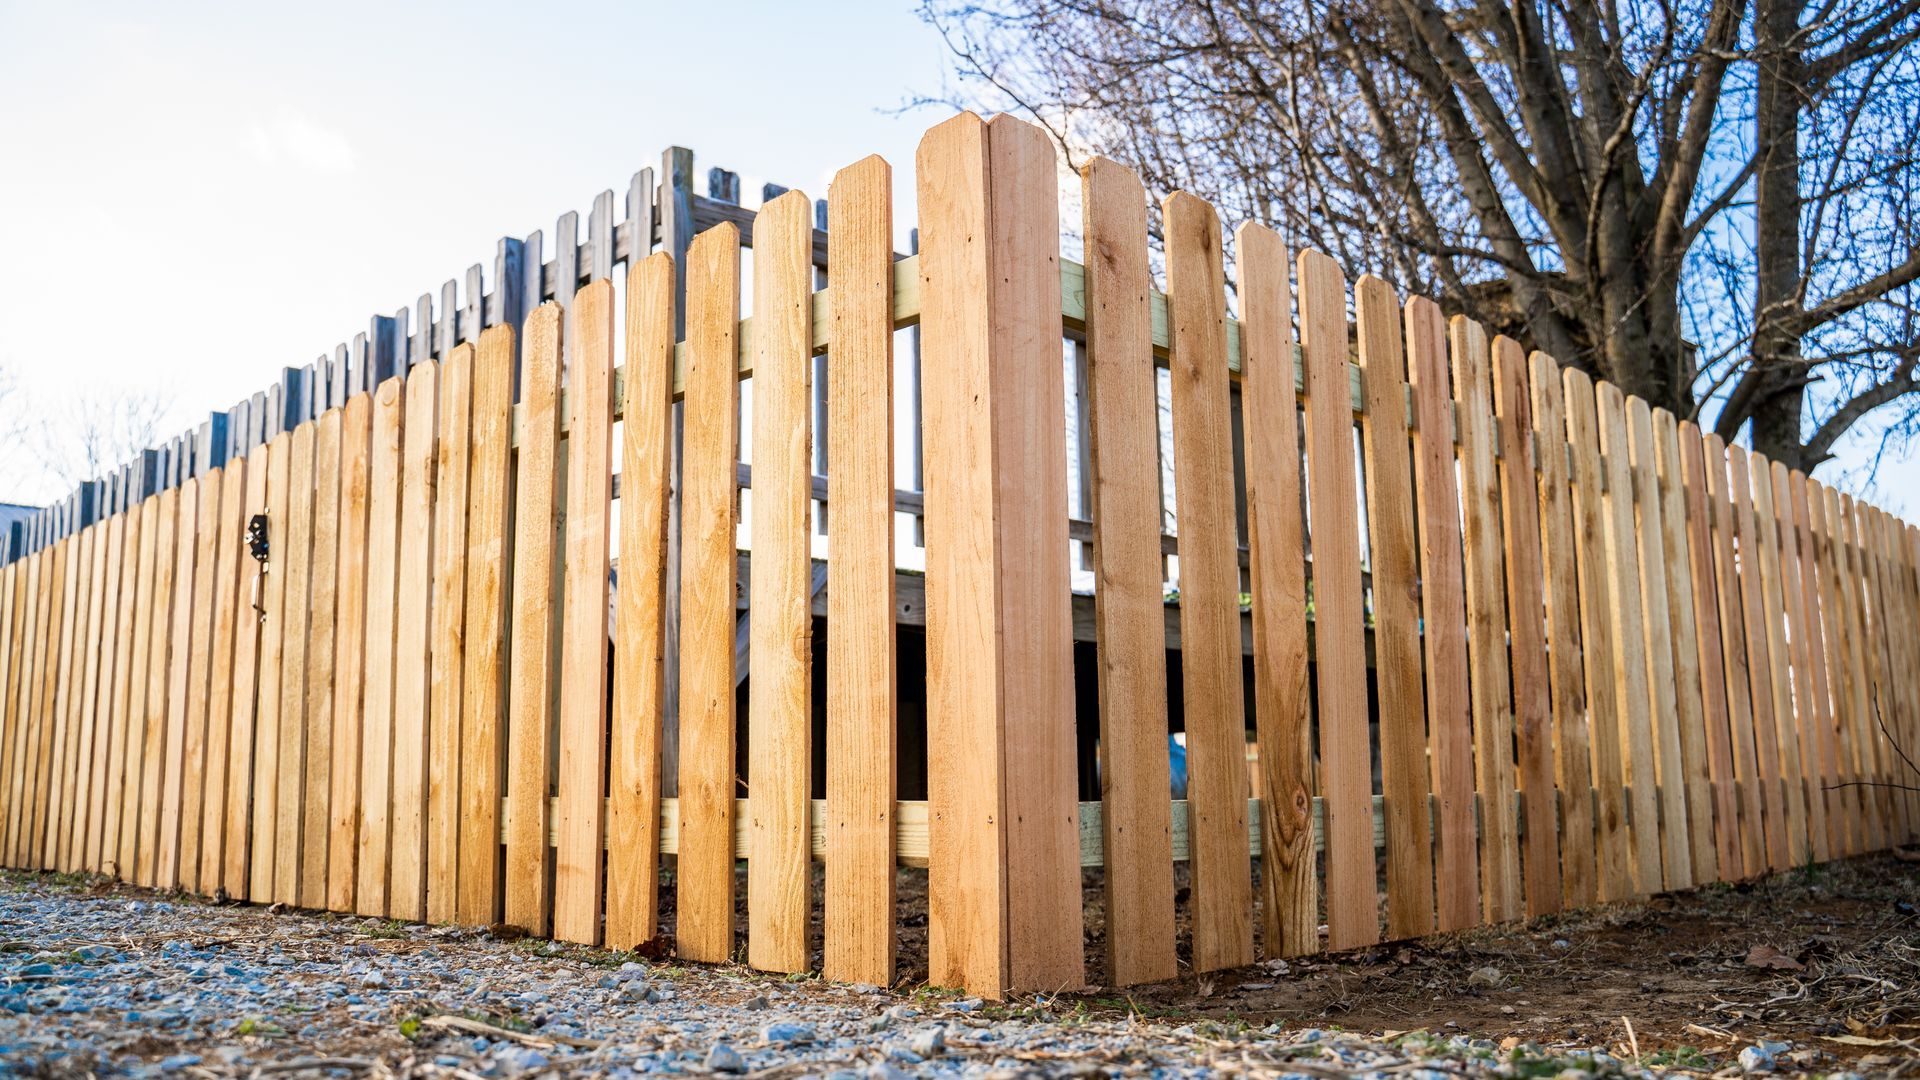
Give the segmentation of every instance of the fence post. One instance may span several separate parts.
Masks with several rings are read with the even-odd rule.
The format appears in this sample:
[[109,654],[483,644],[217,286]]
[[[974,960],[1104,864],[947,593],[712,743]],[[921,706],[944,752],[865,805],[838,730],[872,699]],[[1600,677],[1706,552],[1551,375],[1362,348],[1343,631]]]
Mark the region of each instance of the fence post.
[[917,156],[926,384],[922,388],[927,455],[927,619],[930,839],[930,980],[997,997],[1013,989],[1057,989],[1084,985],[1069,584],[1055,156],[1042,131],[1005,115],[990,122],[966,113],[929,131]]

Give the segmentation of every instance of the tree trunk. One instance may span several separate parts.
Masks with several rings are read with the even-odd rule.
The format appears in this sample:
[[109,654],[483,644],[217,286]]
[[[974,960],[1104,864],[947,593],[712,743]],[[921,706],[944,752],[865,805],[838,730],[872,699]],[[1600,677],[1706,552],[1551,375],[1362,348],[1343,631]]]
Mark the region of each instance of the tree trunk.
[[1801,115],[1800,54],[1796,43],[1801,0],[1761,0],[1757,7],[1756,142],[1760,163],[1756,176],[1755,236],[1755,326],[1750,370],[1729,409],[1752,418],[1751,441],[1757,451],[1792,468],[1804,467],[1802,421],[1806,379],[1796,318],[1801,308],[1800,195],[1801,153],[1797,126]]

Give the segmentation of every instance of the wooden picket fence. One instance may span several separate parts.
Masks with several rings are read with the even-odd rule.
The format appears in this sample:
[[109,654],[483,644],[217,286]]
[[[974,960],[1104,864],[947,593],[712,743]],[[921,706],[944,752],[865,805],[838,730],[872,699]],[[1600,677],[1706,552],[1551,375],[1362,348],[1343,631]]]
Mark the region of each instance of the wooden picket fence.
[[[699,234],[679,261],[634,232],[618,305],[611,259],[583,268],[572,245],[533,276],[564,299],[501,320],[244,452],[0,568],[0,813],[6,866],[104,873],[140,885],[398,919],[520,928],[623,949],[662,939],[664,889],[679,957],[886,984],[896,977],[900,866],[926,866],[930,981],[987,994],[1150,981],[1253,962],[1499,922],[1879,850],[1915,838],[1920,808],[1909,758],[1920,737],[1920,530],[1417,298],[1407,300],[1251,223],[1234,233],[1235,318],[1229,318],[1221,221],[1185,193],[1164,201],[1165,293],[1150,273],[1147,195],[1128,169],[1098,160],[1082,171],[1084,265],[1062,260],[1055,153],[1036,127],[964,114],[929,131],[917,154],[919,253],[895,257],[890,166],[870,157],[833,178],[824,237],[797,191]],[[1071,548],[1062,342],[1083,345],[1096,671],[1099,801],[1080,802]],[[923,513],[927,799],[900,802],[895,510]],[[896,492],[894,336],[919,331],[924,492]],[[1188,798],[1169,800],[1169,607],[1175,605]],[[1175,536],[1163,537],[1156,366],[1169,369]],[[1082,869],[1103,866],[1104,970],[1086,963]],[[816,472],[814,373],[825,372],[827,484]],[[662,716],[678,692],[678,775],[663,777]],[[739,466],[741,379],[752,376],[752,465]],[[815,503],[828,507],[823,609],[813,537]],[[751,318],[742,319],[742,224],[752,231]],[[1176,934],[1176,872],[1190,881],[1190,942]],[[815,612],[824,613],[825,679],[815,675]],[[1177,556],[1178,601],[1162,595],[1167,553]]]

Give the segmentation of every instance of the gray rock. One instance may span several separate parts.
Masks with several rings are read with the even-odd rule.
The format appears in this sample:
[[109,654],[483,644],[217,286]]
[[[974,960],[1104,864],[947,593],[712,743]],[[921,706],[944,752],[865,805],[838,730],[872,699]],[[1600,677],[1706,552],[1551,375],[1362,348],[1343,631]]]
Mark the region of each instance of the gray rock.
[[909,1048],[923,1059],[942,1056],[946,1049],[945,1027],[936,1025],[919,1030],[914,1033],[909,1043]]
[[494,1061],[503,1069],[511,1073],[525,1072],[546,1067],[552,1060],[544,1053],[536,1048],[516,1045],[499,1049],[494,1056]]
[[715,1072],[728,1073],[744,1073],[747,1067],[744,1058],[735,1050],[725,1042],[715,1042],[710,1048],[704,1060],[705,1067]]
[[761,1039],[770,1044],[812,1043],[816,1038],[815,1028],[810,1024],[791,1021],[777,1021],[763,1027],[761,1031]]

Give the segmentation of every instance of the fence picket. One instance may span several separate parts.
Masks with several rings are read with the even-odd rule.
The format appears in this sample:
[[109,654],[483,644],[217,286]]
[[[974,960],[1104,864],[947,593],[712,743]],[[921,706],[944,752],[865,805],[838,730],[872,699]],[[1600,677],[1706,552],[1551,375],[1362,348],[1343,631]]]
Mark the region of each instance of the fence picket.
[[136,882],[152,888],[161,880],[161,848],[165,767],[169,754],[169,691],[172,685],[174,628],[179,570],[178,550],[181,488],[164,489],[158,496],[155,559],[155,586],[152,596],[154,613],[148,643],[147,691],[138,817],[139,845],[136,857]]
[[394,742],[399,540],[403,462],[407,433],[404,377],[397,375],[381,383],[373,392],[368,508],[367,608],[365,646],[365,694],[361,732],[362,750],[355,911],[361,915],[386,916],[390,907],[392,759]]
[[1702,436],[1705,488],[1711,507],[1715,561],[1715,576],[1723,650],[1726,697],[1728,703],[1733,788],[1738,797],[1739,816],[1721,826],[1735,828],[1740,842],[1739,870],[1724,875],[1730,880],[1754,877],[1764,872],[1766,861],[1766,842],[1762,809],[1762,789],[1756,777],[1757,762],[1744,603],[1735,555],[1739,529],[1732,502],[1731,460],[1724,442],[1714,433]]
[[1773,464],[1756,452],[1752,457],[1752,486],[1757,535],[1760,543],[1759,564],[1774,720],[1773,753],[1777,754],[1777,785],[1780,792],[1787,864],[1779,869],[1806,864],[1808,849],[1807,809],[1801,773],[1791,676],[1793,664],[1786,632],[1786,615],[1783,583],[1785,554],[1775,503]]
[[673,350],[675,334],[675,264],[664,251],[636,261],[627,277],[627,360],[623,402],[619,581],[614,648],[614,721],[610,749],[605,941],[609,948],[632,948],[655,937],[658,930],[659,862],[665,684],[673,675],[664,665],[668,494],[673,412]]
[[440,363],[421,359],[407,372],[397,566],[392,727],[392,768],[387,914],[396,919],[421,920],[426,912],[427,805],[429,757],[433,559]]
[[292,525],[292,434],[282,430],[266,443],[266,507],[268,554],[259,588],[262,624],[258,653],[257,702],[255,711],[252,796],[249,810],[251,827],[247,894],[250,899],[269,901],[273,898],[277,863],[280,768],[286,615],[286,601],[294,543]]
[[1365,406],[1362,424],[1367,522],[1369,526],[1381,770],[1387,845],[1388,936],[1407,939],[1433,932],[1433,874],[1426,730],[1416,598],[1419,592],[1408,422],[1406,370],[1399,302],[1387,282],[1368,274],[1354,284],[1358,353]]
[[[1655,482],[1657,486],[1661,540],[1660,556],[1667,579],[1669,602],[1667,606],[1674,675],[1674,707],[1679,749],[1679,775],[1685,788],[1685,816],[1691,881],[1699,885],[1719,879],[1719,859],[1714,836],[1715,791],[1711,755],[1716,742],[1709,732],[1708,688],[1703,674],[1705,651],[1700,639],[1701,590],[1705,585],[1689,547],[1688,495],[1680,448],[1680,428],[1675,416],[1665,409],[1653,409],[1651,415]],[[1719,680],[1717,669],[1710,677]]]
[[[1215,209],[1190,194],[1176,193],[1164,200],[1162,211],[1166,241],[1175,501],[1180,545],[1178,581],[1182,687],[1188,758],[1188,820],[1192,883],[1194,970],[1204,971],[1246,965],[1253,957],[1251,869],[1246,850],[1248,780],[1242,683],[1229,384],[1226,362],[1225,304],[1220,225]],[[1346,911],[1340,912],[1336,937],[1347,929]],[[1341,389],[1345,395],[1345,349],[1341,349]],[[1358,935],[1356,940],[1375,940],[1376,928]],[[1373,895],[1370,859],[1365,892]],[[1366,924],[1378,921],[1368,901]]]
[[1515,789],[1514,731],[1506,609],[1503,600],[1505,572],[1501,541],[1501,509],[1490,398],[1489,344],[1482,326],[1457,315],[1449,323],[1454,402],[1459,437],[1470,691],[1472,697],[1475,780],[1481,808],[1480,870],[1484,921],[1491,923],[1519,918],[1524,910],[1512,796]]
[[1869,849],[1870,843],[1860,789],[1853,783],[1858,780],[1854,718],[1854,704],[1856,689],[1848,664],[1855,648],[1848,629],[1842,580],[1845,556],[1842,538],[1836,535],[1829,505],[1835,494],[1816,480],[1807,482],[1809,518],[1819,562],[1819,632],[1830,647],[1826,654],[1826,681],[1831,693],[1831,718],[1834,757],[1831,763],[1830,820],[1839,826],[1839,851],[1848,857]]
[[204,842],[204,806],[210,758],[209,719],[216,573],[222,520],[220,512],[224,481],[223,471],[217,467],[197,478],[199,483],[193,558],[195,567],[191,606],[185,702],[186,724],[180,789],[178,881],[188,891],[212,892],[201,880],[202,850]]
[[46,627],[45,577],[50,556],[44,549],[29,556],[25,573],[25,625],[31,635],[23,642],[15,714],[21,719],[14,736],[14,749],[8,782],[10,786],[9,812],[6,823],[5,858],[7,867],[24,867],[24,834],[29,832],[32,811],[30,777],[37,728],[38,670],[47,640]]
[[1109,974],[1115,986],[1170,978],[1175,968],[1170,816],[1164,813],[1168,783],[1165,635],[1161,601],[1160,494],[1154,377],[1150,366],[1137,361],[1151,350],[1146,192],[1132,172],[1106,159],[1096,159],[1082,173],[1087,248],[1098,255],[1088,261],[1088,406],[1091,449],[1099,693],[1102,734],[1102,822],[1105,834]]
[[[827,460],[833,476],[833,510],[827,522],[832,560],[829,568],[826,727],[827,840],[823,972],[831,980],[892,985],[895,959],[895,804],[897,789],[894,522],[892,169],[875,155],[838,171],[829,185],[829,264],[832,268],[832,352],[827,393]],[[648,499],[633,520],[648,561],[641,566],[646,600],[633,611],[643,642],[658,640],[657,564],[664,559],[664,473],[658,460],[646,465]],[[648,325],[660,329],[649,341],[669,342],[672,298],[668,266],[659,265],[648,284],[655,294]],[[647,445],[665,447],[667,417],[657,390],[644,395]],[[658,712],[659,693],[642,680],[635,689],[646,693],[642,707]],[[626,411],[629,461],[634,461],[635,410]],[[651,870],[653,838],[649,829],[643,851]],[[1165,950],[1171,955],[1171,918]]]
[[1771,466],[1772,508],[1778,542],[1778,572],[1785,625],[1786,673],[1790,681],[1791,723],[1783,726],[1782,739],[1791,766],[1787,774],[1789,804],[1797,807],[1797,862],[1803,866],[1809,859],[1822,862],[1829,860],[1824,797],[1820,788],[1820,747],[1812,740],[1818,730],[1818,719],[1812,699],[1813,680],[1803,576],[1806,557],[1795,522],[1790,471],[1779,461]]
[[247,459],[235,453],[222,467],[216,534],[208,690],[206,746],[207,754],[202,786],[199,891],[209,895],[222,895],[229,828],[227,793],[234,757],[234,696],[231,690],[237,680],[237,637],[257,626],[244,595],[245,571],[252,561],[241,551],[248,512],[245,502]]
[[517,473],[508,720],[504,920],[538,935],[547,929],[552,913],[549,789],[554,656],[558,625],[551,603],[558,566],[554,557],[558,512],[556,504],[562,311],[557,304],[541,304],[528,315],[522,357],[520,442]]
[[1770,498],[1770,486],[1752,481],[1751,474],[1766,478],[1765,458],[1758,458],[1757,467],[1749,466],[1754,459],[1740,446],[1727,447],[1736,536],[1739,542],[1739,578],[1747,644],[1748,676],[1754,734],[1755,772],[1760,791],[1768,869],[1777,871],[1790,867],[1787,811],[1780,779],[1781,763],[1772,634],[1769,629],[1766,575],[1767,549],[1772,543],[1763,531],[1759,503]]
[[[20,582],[25,560],[17,556],[0,571],[0,629],[6,636],[0,639],[0,864],[6,864],[5,838],[8,823],[16,807],[10,782],[16,750],[16,738],[24,723],[26,713],[16,705],[13,689],[16,684],[20,645],[28,636],[20,625]],[[7,543],[10,548],[14,541],[9,537]]]
[[[1264,953],[1270,957],[1302,955],[1319,949],[1317,871],[1312,806],[1311,704],[1308,671],[1301,472],[1302,456],[1291,339],[1292,313],[1288,252],[1284,241],[1273,230],[1250,223],[1236,233],[1236,263],[1242,322],[1243,427],[1253,631],[1255,719],[1260,756],[1262,812],[1261,847]],[[1139,575],[1153,583],[1140,606],[1148,618],[1159,592],[1158,539],[1146,536]],[[1163,620],[1151,632],[1156,670],[1165,664]],[[1157,531],[1158,505],[1137,512],[1140,524]],[[1157,794],[1147,779],[1141,782],[1142,800]],[[1097,371],[1101,362],[1090,350],[1089,361]],[[1151,337],[1148,313],[1141,337]],[[1136,304],[1147,309],[1144,287]],[[1141,497],[1157,501],[1152,486]]]
[[90,606],[91,530],[83,530],[67,536],[68,562],[66,573],[66,624],[51,722],[54,730],[45,800],[41,866],[46,869],[61,870],[73,788],[72,766],[77,748],[79,677],[85,668],[78,656],[86,645],[86,619]]
[[503,322],[480,333],[473,363],[472,443],[470,457],[464,647],[459,739],[461,762],[458,809],[459,817],[456,920],[466,925],[490,925],[500,920],[500,850],[507,683],[509,529],[512,485],[512,431],[517,325]]
[[1789,587],[1799,589],[1795,634],[1804,636],[1804,666],[1796,671],[1796,688],[1804,688],[1806,694],[1800,730],[1807,781],[1810,816],[1818,819],[1822,825],[1813,835],[1816,855],[1822,861],[1840,857],[1845,849],[1843,834],[1845,826],[1832,786],[1836,781],[1837,748],[1828,675],[1827,644],[1820,610],[1823,538],[1814,533],[1809,479],[1797,469],[1789,475],[1789,504],[1799,552],[1799,582]]
[[1534,450],[1532,404],[1524,349],[1510,337],[1498,336],[1491,346],[1491,365],[1498,439],[1502,537],[1512,654],[1513,707],[1518,763],[1518,786],[1523,794],[1524,856],[1522,864],[1526,914],[1530,917],[1560,910],[1562,890],[1554,780],[1553,717],[1545,633],[1546,621],[1537,482],[1539,470]]
[[813,452],[810,419],[812,240],[812,205],[803,192],[789,191],[761,208],[754,226],[754,447],[750,652],[747,779],[753,796],[749,827],[748,894],[748,964],[762,970],[800,972],[809,964],[812,726],[812,616],[810,608],[810,500]]
[[[117,511],[105,521],[100,551],[104,574],[102,581],[103,599],[94,635],[98,640],[98,667],[95,681],[94,738],[90,762],[91,777],[85,815],[85,837],[76,855],[76,869],[86,872],[101,872],[101,857],[107,830],[107,796],[116,729],[113,723],[114,678],[122,605],[121,591],[125,565],[132,561],[123,554],[127,514]],[[11,574],[0,578],[0,635],[11,633]],[[6,685],[9,650],[6,637],[0,636],[0,689]],[[4,739],[4,728],[0,728],[0,739]]]
[[1555,755],[1554,776],[1560,822],[1560,866],[1563,906],[1575,908],[1592,905],[1600,891],[1595,843],[1591,743],[1584,672],[1582,668],[1580,577],[1577,566],[1564,388],[1557,364],[1537,351],[1529,356],[1533,440],[1537,448],[1537,496]]
[[1414,476],[1418,493],[1421,552],[1421,613],[1425,644],[1429,750],[1435,800],[1436,928],[1442,932],[1477,925],[1482,917],[1473,773],[1472,708],[1467,681],[1459,676],[1468,669],[1468,633],[1459,477],[1455,456],[1446,322],[1437,303],[1415,296],[1404,307],[1409,379],[1414,411]]
[[[243,554],[237,597],[240,607],[234,642],[234,676],[231,700],[225,839],[222,880],[225,893],[232,898],[247,898],[251,875],[253,834],[250,811],[256,765],[258,716],[255,688],[261,666],[264,623],[261,610],[266,594],[266,565],[253,559],[250,551]],[[249,522],[254,514],[264,512],[268,506],[269,444],[256,443],[247,457],[242,519]]]
[[302,787],[304,797],[294,806],[299,840],[293,862],[296,884],[293,894],[299,906],[315,909],[327,908],[327,868],[332,842],[330,831],[336,695],[341,692],[336,677],[340,669],[336,626],[342,527],[340,495],[342,411],[330,408],[312,423],[313,443],[311,534],[305,684]]
[[1304,358],[1309,500],[1321,766],[1320,785],[1325,817],[1327,948],[1338,951],[1379,941],[1371,819],[1371,778],[1354,450],[1347,356],[1345,277],[1331,258],[1311,250],[1298,255],[1300,337]]
[[[434,493],[436,502],[431,560],[431,668],[428,676],[429,718],[427,734],[426,813],[424,829],[426,917],[430,923],[454,923],[458,912],[458,878],[462,791],[466,773],[462,729],[467,577],[472,565],[468,543],[474,347],[468,342],[455,346],[450,341],[439,370],[439,424]],[[448,304],[449,328],[456,316]]]
[[1630,850],[1628,863],[1635,895],[1661,891],[1663,883],[1652,710],[1653,683],[1649,676],[1646,609],[1643,598],[1643,557],[1636,530],[1633,477],[1623,394],[1613,383],[1599,382],[1595,386],[1605,526],[1604,558],[1608,574],[1617,716],[1617,742],[1628,799]]
[[372,392],[355,392],[341,409],[339,514],[333,688],[333,704],[326,867],[326,909],[342,912],[354,911],[362,819],[361,776],[367,683],[366,672],[370,555],[369,519],[374,401]]
[[557,847],[555,858],[554,937],[594,945],[599,939],[605,806],[609,539],[608,521],[612,474],[612,392],[614,316],[612,283],[602,278],[575,293],[567,346],[568,396],[572,408],[567,452],[565,564],[561,631]]
[[1671,611],[1683,602],[1670,600],[1669,572],[1664,539],[1665,525],[1658,480],[1652,411],[1645,399],[1629,396],[1625,403],[1628,465],[1640,569],[1641,635],[1649,678],[1650,741],[1646,748],[1657,787],[1659,855],[1663,888],[1670,890],[1689,888],[1694,884],[1688,812],[1688,773],[1683,765],[1678,698],[1680,694]]
[[291,906],[299,902],[301,831],[304,821],[308,720],[307,657],[311,638],[315,476],[315,424],[303,421],[292,430],[287,447],[287,485],[285,526],[275,538],[274,567],[281,576],[281,640],[276,760],[278,765],[274,799],[263,805],[273,824],[272,896],[276,902]]
[[1596,394],[1592,380],[1583,372],[1569,368],[1562,372],[1574,520],[1575,553],[1579,565],[1581,628],[1589,717],[1588,731],[1595,790],[1598,796],[1595,829],[1599,900],[1617,900],[1633,896],[1622,742],[1622,703],[1616,676],[1619,664],[1616,650],[1609,554],[1610,518],[1603,495],[1607,479],[1601,465]]
[[734,466],[738,452],[737,330],[739,319],[739,236],[732,225],[724,224],[697,236],[687,256],[687,357],[682,502],[680,703],[680,839],[676,938],[680,956],[718,963],[731,956],[734,924],[735,686],[732,635],[737,568],[734,556],[738,506]]

